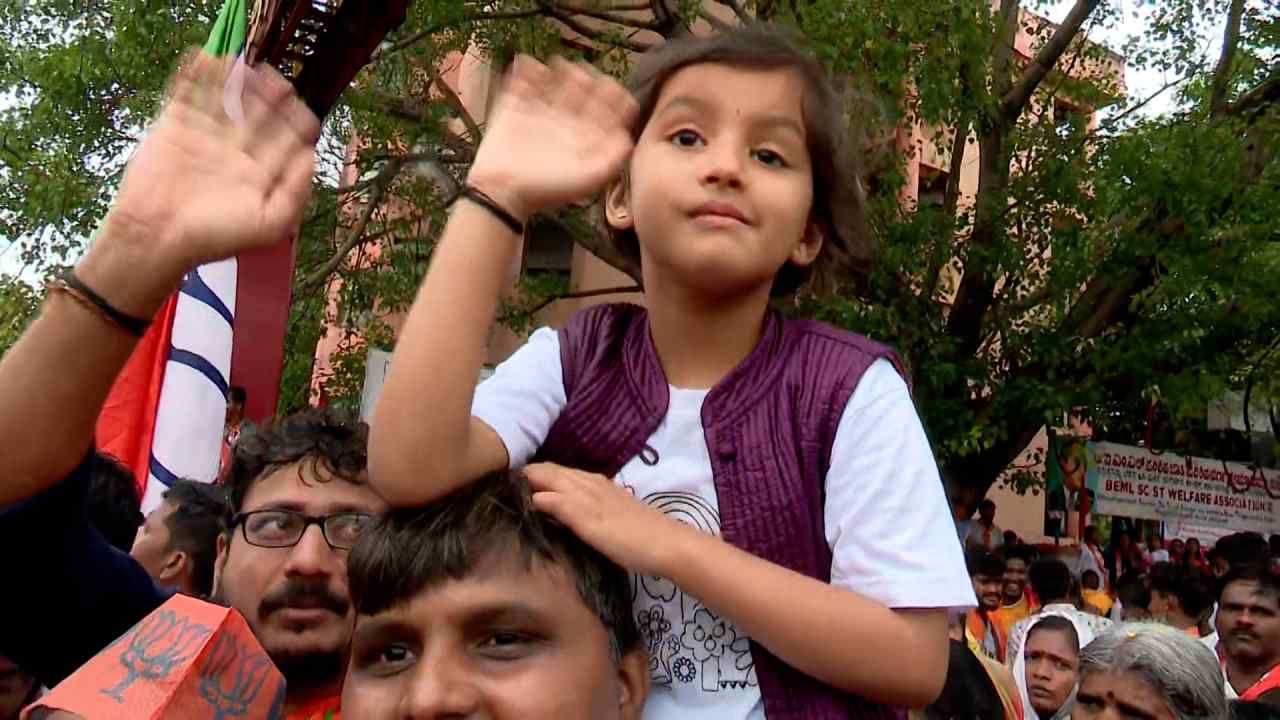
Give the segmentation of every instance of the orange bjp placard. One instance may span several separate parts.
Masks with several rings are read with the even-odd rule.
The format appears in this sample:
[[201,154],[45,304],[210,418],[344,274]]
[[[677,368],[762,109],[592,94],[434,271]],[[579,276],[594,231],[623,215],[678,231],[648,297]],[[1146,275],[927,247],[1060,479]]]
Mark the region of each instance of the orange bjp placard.
[[229,720],[242,718],[278,720],[284,716],[285,681],[237,611],[182,595],[175,595],[23,712],[23,720],[82,718],[88,720]]

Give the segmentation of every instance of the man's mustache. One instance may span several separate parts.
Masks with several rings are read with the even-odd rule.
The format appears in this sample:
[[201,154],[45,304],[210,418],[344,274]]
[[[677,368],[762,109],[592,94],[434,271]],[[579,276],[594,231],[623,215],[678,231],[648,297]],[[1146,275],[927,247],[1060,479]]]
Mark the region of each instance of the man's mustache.
[[309,609],[322,609],[330,611],[340,616],[346,616],[350,606],[349,598],[340,595],[332,591],[324,581],[289,580],[277,590],[265,596],[260,604],[258,611],[259,617],[264,618],[275,612],[286,608]]

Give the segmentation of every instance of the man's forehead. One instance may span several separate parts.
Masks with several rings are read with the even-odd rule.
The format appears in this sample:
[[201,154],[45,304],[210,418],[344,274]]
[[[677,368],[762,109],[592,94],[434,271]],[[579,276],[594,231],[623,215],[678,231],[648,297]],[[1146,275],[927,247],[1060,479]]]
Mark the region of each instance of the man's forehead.
[[1223,601],[1241,605],[1264,606],[1274,609],[1280,609],[1280,595],[1263,587],[1259,582],[1251,580],[1241,580],[1228,584],[1223,592]]
[[247,490],[240,508],[241,512],[280,507],[319,513],[340,510],[356,510],[373,513],[383,512],[387,507],[362,477],[359,484],[334,476],[322,464],[306,459],[272,469],[253,481]]

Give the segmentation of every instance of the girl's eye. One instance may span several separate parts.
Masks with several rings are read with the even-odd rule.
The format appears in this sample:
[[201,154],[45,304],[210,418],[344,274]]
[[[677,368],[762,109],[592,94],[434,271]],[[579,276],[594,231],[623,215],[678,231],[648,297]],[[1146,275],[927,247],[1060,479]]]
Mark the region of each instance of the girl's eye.
[[776,167],[787,167],[787,163],[783,157],[774,151],[766,149],[762,149],[754,152],[756,159],[767,166]]
[[678,131],[672,135],[670,139],[673,144],[679,147],[691,148],[704,144],[702,139],[696,132],[686,129]]

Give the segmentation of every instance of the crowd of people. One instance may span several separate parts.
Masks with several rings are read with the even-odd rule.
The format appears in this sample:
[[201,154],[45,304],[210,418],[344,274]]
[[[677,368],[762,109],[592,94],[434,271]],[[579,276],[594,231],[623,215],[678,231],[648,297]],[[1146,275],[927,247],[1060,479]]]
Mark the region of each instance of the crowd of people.
[[[1280,538],[1245,532],[1224,536],[1202,557],[1196,539],[1164,541],[1154,536],[1143,541],[1127,532],[1117,532],[1105,550],[1099,546],[1097,529],[1089,526],[1080,545],[1026,545],[1015,537],[1003,538],[997,550],[990,549],[970,530],[966,535],[969,570],[979,604],[952,633],[953,655],[968,653],[989,664],[1003,664],[973,680],[1007,702],[1001,705],[983,704],[982,695],[962,695],[935,717],[969,714],[994,718],[1034,718],[1090,717],[1106,708],[1106,693],[1116,694],[1117,662],[1133,674],[1131,688],[1145,687],[1149,692],[1132,694],[1149,705],[1135,704],[1129,714],[1139,717],[1168,717],[1160,712],[1158,698],[1176,695],[1186,708],[1171,708],[1173,717],[1219,717],[1230,700],[1235,714],[1266,715],[1280,700],[1280,559]],[[966,699],[979,703],[957,711],[954,703]],[[1102,674],[1090,680],[1091,668]]]
[[[287,683],[282,715],[291,718],[775,718],[900,717],[908,707],[929,717],[1226,719],[1228,697],[1262,705],[1276,701],[1280,586],[1254,536],[1215,546],[1212,560],[1178,547],[1140,567],[1130,544],[1103,553],[1094,533],[1078,555],[1065,559],[1004,537],[985,505],[966,555],[897,355],[867,338],[771,311],[770,300],[870,260],[855,158],[841,154],[842,107],[819,63],[778,30],[755,26],[672,43],[645,58],[630,88],[568,62],[515,61],[396,347],[396,359],[370,427],[336,410],[312,409],[254,429],[242,418],[243,393],[231,395],[225,471],[217,484],[173,482],[158,508],[142,519],[129,471],[93,450],[93,426],[107,394],[153,312],[197,265],[279,241],[296,227],[307,199],[320,124],[283,79],[267,68],[242,70],[235,112],[227,111],[229,62],[195,53],[179,69],[164,110],[126,169],[115,204],[87,256],[52,285],[40,315],[0,364],[0,434],[25,439],[0,454],[0,538],[10,590],[0,594],[0,718],[67,678],[178,592],[236,609]],[[581,313],[558,331],[543,329],[476,388],[486,337],[525,225],[536,212],[598,193],[611,240],[643,269],[646,309],[608,304]]]

